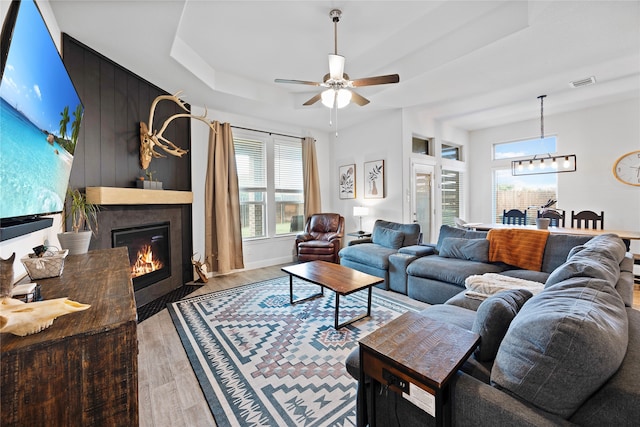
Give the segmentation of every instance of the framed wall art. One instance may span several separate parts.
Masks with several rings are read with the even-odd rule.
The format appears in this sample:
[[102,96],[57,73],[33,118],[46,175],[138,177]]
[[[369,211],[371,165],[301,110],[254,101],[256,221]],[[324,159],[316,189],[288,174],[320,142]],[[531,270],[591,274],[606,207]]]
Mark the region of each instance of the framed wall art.
[[339,166],[339,199],[356,199],[356,164],[348,164],[350,165]]
[[384,173],[384,160],[376,160],[378,161],[365,162],[364,165],[365,192],[364,193],[365,198],[385,198]]

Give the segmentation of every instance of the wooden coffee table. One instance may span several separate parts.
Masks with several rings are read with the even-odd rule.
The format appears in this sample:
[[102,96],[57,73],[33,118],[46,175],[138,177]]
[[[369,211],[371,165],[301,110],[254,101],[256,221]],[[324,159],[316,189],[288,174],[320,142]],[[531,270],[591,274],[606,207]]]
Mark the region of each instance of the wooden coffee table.
[[[361,272],[341,265],[323,261],[311,261],[309,262],[283,267],[282,270],[290,275],[290,301],[292,305],[322,296],[323,296],[325,287],[334,291],[336,295],[335,306],[335,320],[334,325],[335,329],[339,329],[365,317],[370,316],[371,310],[372,287],[377,284],[382,283],[384,279]],[[340,296],[345,296],[364,289],[368,289],[368,293],[367,312],[339,324],[339,302]],[[294,301],[293,292],[293,276],[318,285],[322,288],[319,293]]]

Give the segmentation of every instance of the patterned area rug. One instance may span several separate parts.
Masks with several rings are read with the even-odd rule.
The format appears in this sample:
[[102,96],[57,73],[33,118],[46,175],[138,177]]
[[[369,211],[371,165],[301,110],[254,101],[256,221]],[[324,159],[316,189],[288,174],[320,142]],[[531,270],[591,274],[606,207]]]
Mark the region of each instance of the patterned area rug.
[[[347,356],[358,344],[358,340],[406,311],[417,311],[419,307],[388,298],[394,294],[374,289],[371,318],[365,318],[339,330],[334,330],[335,294],[325,289],[325,296],[291,306],[289,302],[289,277],[279,278],[195,297],[169,304],[168,309],[218,426],[355,426],[356,382],[346,371],[344,363]],[[340,299],[340,321],[366,311],[367,291],[362,291]],[[318,286],[294,278],[294,298],[298,299],[318,292]]]

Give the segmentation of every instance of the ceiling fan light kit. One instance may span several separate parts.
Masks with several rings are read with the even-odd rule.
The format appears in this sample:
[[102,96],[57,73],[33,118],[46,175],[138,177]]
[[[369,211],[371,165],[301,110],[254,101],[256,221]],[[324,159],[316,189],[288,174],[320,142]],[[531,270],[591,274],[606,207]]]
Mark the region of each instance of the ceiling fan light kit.
[[371,101],[353,91],[353,87],[360,87],[393,83],[399,83],[399,75],[395,74],[371,77],[353,80],[350,80],[348,75],[344,73],[345,61],[345,57],[338,54],[337,43],[337,25],[341,16],[341,10],[337,9],[332,9],[329,14],[334,25],[334,53],[328,55],[329,69],[329,73],[325,75],[322,82],[316,82],[299,80],[281,79],[275,79],[275,83],[289,83],[325,87],[325,90],[306,101],[303,105],[306,106],[312,105],[319,101],[328,108],[333,109],[343,108],[353,102],[360,106],[364,106]]

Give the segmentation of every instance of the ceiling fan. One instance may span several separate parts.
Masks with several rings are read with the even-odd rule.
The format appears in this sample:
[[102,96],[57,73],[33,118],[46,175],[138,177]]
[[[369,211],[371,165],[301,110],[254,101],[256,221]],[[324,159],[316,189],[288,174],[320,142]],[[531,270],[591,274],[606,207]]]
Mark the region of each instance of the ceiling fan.
[[352,88],[393,83],[399,83],[399,74],[394,74],[356,79],[351,81],[348,75],[344,73],[345,57],[337,54],[337,23],[339,22],[342,12],[338,9],[332,9],[329,14],[334,24],[334,54],[329,54],[329,73],[324,76],[322,82],[316,82],[299,80],[281,79],[275,79],[275,83],[287,83],[300,84],[324,87],[327,89],[311,98],[302,105],[307,106],[312,105],[321,100],[323,104],[329,108],[341,108],[347,105],[352,101],[360,106],[364,106],[370,102],[369,100],[352,90]]

